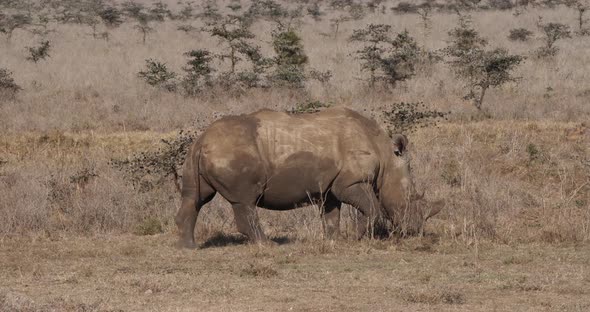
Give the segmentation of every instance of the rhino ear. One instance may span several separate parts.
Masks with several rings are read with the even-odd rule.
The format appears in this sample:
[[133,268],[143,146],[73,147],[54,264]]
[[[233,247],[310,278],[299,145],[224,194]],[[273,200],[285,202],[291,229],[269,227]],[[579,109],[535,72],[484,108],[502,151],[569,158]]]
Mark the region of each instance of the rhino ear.
[[408,144],[408,140],[406,136],[402,134],[394,134],[392,138],[393,143],[394,147],[394,153],[396,156],[400,156],[406,151]]

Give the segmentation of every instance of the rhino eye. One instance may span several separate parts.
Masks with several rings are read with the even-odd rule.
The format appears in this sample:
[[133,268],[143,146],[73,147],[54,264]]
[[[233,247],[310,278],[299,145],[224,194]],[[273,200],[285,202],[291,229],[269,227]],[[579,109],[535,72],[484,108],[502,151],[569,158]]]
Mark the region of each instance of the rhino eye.
[[396,150],[395,152],[394,150],[394,154],[399,157],[403,154],[401,152]]

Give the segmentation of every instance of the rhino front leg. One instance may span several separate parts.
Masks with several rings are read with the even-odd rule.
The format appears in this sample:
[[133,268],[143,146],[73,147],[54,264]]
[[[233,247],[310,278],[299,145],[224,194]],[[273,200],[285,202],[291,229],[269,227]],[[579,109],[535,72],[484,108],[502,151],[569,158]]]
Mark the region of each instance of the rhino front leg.
[[236,225],[239,232],[247,236],[252,242],[257,243],[265,243],[268,241],[264,233],[260,224],[259,219],[255,205],[251,204],[241,204],[237,203],[232,205]]
[[324,203],[324,207],[322,211],[322,222],[324,233],[326,238],[333,239],[338,238],[340,234],[340,214],[341,202],[334,199],[329,199]]
[[367,183],[357,183],[341,190],[335,193],[337,199],[356,208],[360,213],[357,219],[356,226],[357,238],[360,239],[368,233],[372,236],[374,231],[374,227],[381,211],[379,201],[371,185]]

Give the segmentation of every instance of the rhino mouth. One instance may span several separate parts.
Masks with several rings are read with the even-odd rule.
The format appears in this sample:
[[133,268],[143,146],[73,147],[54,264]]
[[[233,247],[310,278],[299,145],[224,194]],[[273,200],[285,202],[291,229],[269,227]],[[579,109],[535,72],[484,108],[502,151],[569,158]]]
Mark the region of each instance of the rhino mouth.
[[442,200],[431,202],[427,201],[424,197],[424,193],[413,195],[411,199],[405,207],[400,207],[400,211],[396,213],[393,213],[393,218],[390,219],[393,221],[393,232],[401,235],[401,237],[422,235],[424,231],[424,226],[427,221],[439,213],[443,208],[446,203]]

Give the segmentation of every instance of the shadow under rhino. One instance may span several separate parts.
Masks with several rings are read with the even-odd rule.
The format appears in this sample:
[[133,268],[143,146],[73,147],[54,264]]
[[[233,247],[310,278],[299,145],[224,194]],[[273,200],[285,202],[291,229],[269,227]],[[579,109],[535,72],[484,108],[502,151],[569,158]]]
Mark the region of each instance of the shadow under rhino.
[[218,193],[231,204],[237,229],[251,241],[262,242],[268,241],[261,227],[257,212],[257,207],[274,210],[285,210],[294,209],[312,201],[320,204],[325,235],[330,238],[340,234],[340,208],[343,203],[351,205],[358,211],[355,229],[358,239],[369,233],[375,233],[377,220],[384,218],[390,221],[394,230],[403,236],[422,233],[424,222],[439,212],[444,205],[443,201],[429,203],[415,189],[407,156],[408,139],[399,133],[391,138],[374,121],[346,108],[331,108],[314,114],[291,115],[283,112],[263,110],[247,115],[225,117],[213,123],[190,148],[184,165],[182,183],[182,203],[175,220],[179,229],[181,246],[195,248],[194,229],[200,209]]

